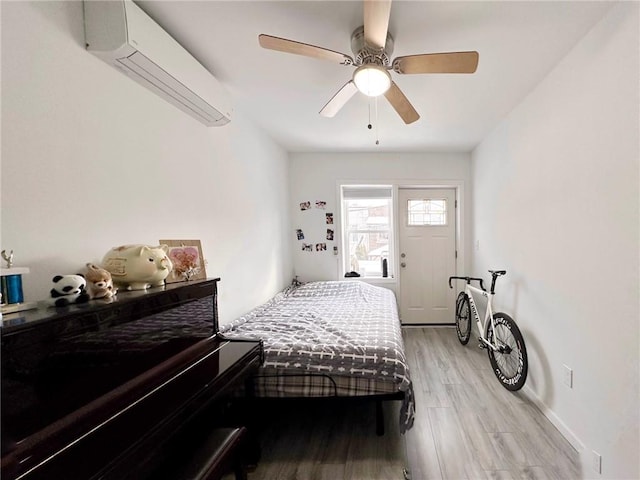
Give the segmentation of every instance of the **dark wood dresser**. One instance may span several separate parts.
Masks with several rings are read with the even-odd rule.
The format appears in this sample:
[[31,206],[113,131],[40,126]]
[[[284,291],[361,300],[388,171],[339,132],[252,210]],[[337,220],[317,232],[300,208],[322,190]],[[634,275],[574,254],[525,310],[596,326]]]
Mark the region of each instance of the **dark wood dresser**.
[[1,436],[2,443],[1,474],[3,480],[26,479],[145,479],[166,457],[168,449],[188,424],[214,422],[216,409],[228,401],[233,391],[257,370],[262,360],[261,342],[229,341],[218,336],[217,279],[172,284],[144,291],[120,292],[113,302],[98,300],[62,308],[49,307],[4,316],[1,334]]

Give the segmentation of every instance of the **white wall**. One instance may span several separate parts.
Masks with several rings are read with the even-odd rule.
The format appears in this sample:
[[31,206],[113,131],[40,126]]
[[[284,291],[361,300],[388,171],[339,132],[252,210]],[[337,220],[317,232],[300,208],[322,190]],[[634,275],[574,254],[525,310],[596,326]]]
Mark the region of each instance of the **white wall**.
[[[584,477],[616,479],[640,479],[638,459],[639,360],[639,231],[639,67],[638,2],[618,4],[473,152],[472,171],[474,188],[473,211],[474,242],[480,242],[473,261],[475,274],[486,274],[488,267],[505,268],[509,274],[498,282],[499,307],[514,314],[524,332],[530,360],[529,393],[581,451]],[[563,384],[563,363],[574,370],[574,389],[570,389]],[[591,467],[592,449],[603,455],[601,477]]]
[[37,300],[47,297],[53,275],[80,272],[87,261],[99,262],[110,247],[127,243],[157,244],[159,239],[201,239],[209,277],[221,277],[219,305],[222,323],[230,320],[269,298],[291,280],[292,270],[289,207],[288,155],[238,112],[229,126],[209,129],[84,50],[82,2],[2,2],[2,249],[14,249],[16,265],[31,267],[31,273],[24,278],[26,300]]
[[[294,271],[304,281],[338,279],[340,256],[333,255],[332,248],[336,244],[341,250],[340,237],[340,208],[337,187],[339,183],[361,183],[407,185],[460,185],[463,195],[460,209],[464,212],[470,193],[470,153],[422,153],[418,154],[396,153],[291,153],[291,216],[293,229],[291,235],[294,240]],[[335,242],[327,242],[327,252],[302,252],[301,242],[296,240],[295,229],[302,228],[305,235],[304,242],[316,244],[326,233],[326,227],[323,223],[324,212],[334,213]],[[313,208],[316,200],[327,201],[326,211]],[[300,211],[299,203],[311,200],[312,210]],[[469,228],[470,222],[466,214],[463,226],[465,230]],[[394,285],[386,285],[394,290]]]

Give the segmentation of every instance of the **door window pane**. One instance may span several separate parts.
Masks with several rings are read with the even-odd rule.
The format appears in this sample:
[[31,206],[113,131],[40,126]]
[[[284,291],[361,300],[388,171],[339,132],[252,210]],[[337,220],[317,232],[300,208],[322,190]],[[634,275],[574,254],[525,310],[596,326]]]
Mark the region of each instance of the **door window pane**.
[[407,211],[408,226],[442,226],[447,225],[447,203],[445,199],[412,199],[408,200]]

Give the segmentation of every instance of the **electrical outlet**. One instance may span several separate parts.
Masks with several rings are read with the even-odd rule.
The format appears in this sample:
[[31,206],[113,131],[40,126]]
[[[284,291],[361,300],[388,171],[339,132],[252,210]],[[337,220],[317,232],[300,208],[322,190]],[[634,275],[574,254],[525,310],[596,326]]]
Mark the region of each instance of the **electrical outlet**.
[[597,473],[602,473],[602,458],[600,454],[595,451],[592,451],[592,466],[593,470]]
[[569,367],[567,365],[563,365],[564,371],[564,384],[570,388],[573,388],[573,370]]

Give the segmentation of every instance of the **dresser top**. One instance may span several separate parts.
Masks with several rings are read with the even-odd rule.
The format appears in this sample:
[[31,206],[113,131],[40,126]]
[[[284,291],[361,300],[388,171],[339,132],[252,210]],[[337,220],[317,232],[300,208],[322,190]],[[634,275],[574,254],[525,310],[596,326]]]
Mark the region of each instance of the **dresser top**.
[[87,316],[100,316],[103,312],[121,309],[146,309],[157,310],[162,308],[157,304],[171,302],[179,303],[189,299],[212,295],[219,278],[212,279],[173,283],[164,286],[134,291],[119,290],[116,296],[109,299],[96,299],[83,304],[76,304],[63,307],[48,306],[44,302],[36,309],[22,311],[3,315],[0,332],[2,337],[15,334],[23,330],[35,328],[41,325]]

